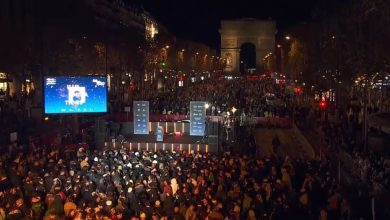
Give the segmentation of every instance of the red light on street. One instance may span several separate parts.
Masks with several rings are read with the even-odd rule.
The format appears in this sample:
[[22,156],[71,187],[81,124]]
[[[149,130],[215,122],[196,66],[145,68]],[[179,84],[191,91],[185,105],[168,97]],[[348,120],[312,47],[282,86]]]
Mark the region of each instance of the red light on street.
[[326,107],[326,102],[325,101],[321,101],[319,104],[321,109],[325,109]]
[[294,89],[295,93],[299,94],[299,93],[303,92],[302,91],[301,87],[295,87]]
[[129,88],[132,93],[135,89],[134,84],[132,83],[130,83]]

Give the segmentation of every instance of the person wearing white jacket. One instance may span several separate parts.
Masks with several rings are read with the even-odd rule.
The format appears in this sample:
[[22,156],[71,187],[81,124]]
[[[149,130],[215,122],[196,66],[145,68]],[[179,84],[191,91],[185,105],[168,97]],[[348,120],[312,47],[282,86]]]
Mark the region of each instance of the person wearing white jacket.
[[171,184],[173,195],[175,195],[179,188],[179,184],[178,186],[176,178],[172,178],[171,180]]

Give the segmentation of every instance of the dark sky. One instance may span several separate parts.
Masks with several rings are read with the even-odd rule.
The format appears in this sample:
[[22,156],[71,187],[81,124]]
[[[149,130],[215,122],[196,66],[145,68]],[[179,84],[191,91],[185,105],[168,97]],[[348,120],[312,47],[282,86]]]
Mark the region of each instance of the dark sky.
[[247,18],[249,17],[253,18],[266,19],[271,18],[277,20],[278,29],[282,30],[301,21],[305,21],[309,19],[313,0],[236,0],[234,1],[228,0],[145,0],[142,3],[145,9],[151,13],[156,19],[167,27],[169,31],[176,35],[176,36],[205,43],[215,48],[219,48],[220,37],[218,31],[221,19]]

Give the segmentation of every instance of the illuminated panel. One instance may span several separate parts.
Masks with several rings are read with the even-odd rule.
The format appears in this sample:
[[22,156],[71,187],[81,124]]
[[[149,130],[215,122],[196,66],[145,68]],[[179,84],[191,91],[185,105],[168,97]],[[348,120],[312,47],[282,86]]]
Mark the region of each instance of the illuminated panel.
[[197,151],[200,151],[200,146],[201,145],[197,144]]
[[165,143],[163,143],[163,151],[165,151]]
[[146,151],[149,151],[149,143],[146,143]]
[[147,101],[135,101],[133,102],[133,106],[134,130],[134,134],[149,134],[149,102]]
[[138,151],[140,151],[140,143],[138,143]]
[[130,151],[132,151],[132,143],[130,143]]
[[171,152],[175,151],[174,150],[174,147],[172,142],[171,147]]
[[205,102],[195,101],[191,101],[190,104],[190,135],[193,136],[204,136],[205,130],[205,114],[206,116]]
[[154,152],[157,152],[157,143],[155,143],[154,146]]

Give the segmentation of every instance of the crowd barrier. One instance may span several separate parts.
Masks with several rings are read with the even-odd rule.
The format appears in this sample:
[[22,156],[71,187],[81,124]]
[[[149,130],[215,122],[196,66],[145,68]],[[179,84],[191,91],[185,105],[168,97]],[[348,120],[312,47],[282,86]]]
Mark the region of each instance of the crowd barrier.
[[[167,122],[171,122],[183,120],[189,120],[189,116],[185,115],[181,115],[171,114],[170,115],[166,114],[165,115],[161,114],[151,114],[153,113],[149,114],[149,121],[152,122],[162,122],[160,121]],[[118,113],[112,116],[112,120],[118,122],[124,122],[133,121],[133,113],[131,112],[127,113]]]
[[127,142],[123,143],[115,142],[104,142],[104,149],[128,149],[131,151],[143,151],[154,152],[161,151],[180,152],[185,151],[189,153],[194,152],[205,152],[203,153],[216,152],[217,150],[218,149],[209,146],[208,144],[198,143],[190,144],[174,143],[152,142]]

